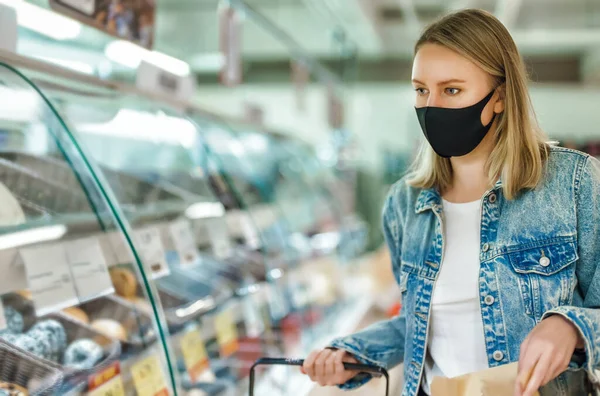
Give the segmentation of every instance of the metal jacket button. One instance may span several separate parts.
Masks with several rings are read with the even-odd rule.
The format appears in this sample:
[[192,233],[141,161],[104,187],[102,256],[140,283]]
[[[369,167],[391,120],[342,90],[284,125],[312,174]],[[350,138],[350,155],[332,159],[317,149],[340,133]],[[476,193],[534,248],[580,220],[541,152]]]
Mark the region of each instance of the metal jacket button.
[[488,251],[490,247],[489,243],[484,243],[484,245],[482,247],[483,252],[487,252]]
[[550,264],[550,260],[549,258],[544,256],[540,258],[539,263],[541,266],[546,267]]
[[503,359],[504,355],[502,351],[495,351],[492,356],[495,361],[501,361]]
[[490,194],[489,199],[488,197],[489,202],[493,204],[494,203],[496,202],[497,198],[496,194],[495,193],[491,193],[493,194]]
[[485,304],[489,306],[490,305],[492,305],[495,301],[494,297],[490,295],[487,295],[484,299]]

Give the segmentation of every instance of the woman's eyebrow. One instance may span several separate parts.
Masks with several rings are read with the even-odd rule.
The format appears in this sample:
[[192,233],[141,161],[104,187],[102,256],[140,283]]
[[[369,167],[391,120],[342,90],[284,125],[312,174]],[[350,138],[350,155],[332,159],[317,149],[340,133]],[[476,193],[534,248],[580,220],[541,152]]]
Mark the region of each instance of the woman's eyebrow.
[[442,81],[437,84],[438,86],[445,85],[453,83],[466,83],[466,81],[465,80],[457,79],[450,79],[448,80]]
[[[438,86],[445,85],[453,83],[466,83],[466,81],[465,80],[457,79],[448,79],[450,80],[445,80],[437,83]],[[424,85],[427,85],[417,79],[412,79],[412,83]]]

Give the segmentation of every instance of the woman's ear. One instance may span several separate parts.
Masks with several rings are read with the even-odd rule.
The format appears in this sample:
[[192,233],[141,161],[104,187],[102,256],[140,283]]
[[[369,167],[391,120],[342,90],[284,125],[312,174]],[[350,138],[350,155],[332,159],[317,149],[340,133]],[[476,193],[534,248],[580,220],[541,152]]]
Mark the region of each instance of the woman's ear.
[[494,105],[493,109],[494,113],[499,114],[503,112],[505,108],[505,84],[501,84],[496,90],[498,94],[497,99]]

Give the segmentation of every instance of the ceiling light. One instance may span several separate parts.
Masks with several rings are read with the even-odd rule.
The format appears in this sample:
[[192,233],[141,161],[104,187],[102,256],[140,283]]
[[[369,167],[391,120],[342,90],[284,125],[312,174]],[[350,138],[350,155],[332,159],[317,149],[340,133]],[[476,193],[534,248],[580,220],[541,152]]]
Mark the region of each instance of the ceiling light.
[[190,74],[190,67],[186,62],[157,51],[151,51],[127,41],[117,40],[108,44],[105,49],[105,56],[114,62],[129,68],[136,69],[143,60],[173,74],[184,77]]
[[26,2],[23,0],[0,0],[0,3],[12,7],[16,10],[18,24],[23,27],[34,31],[57,40],[67,40],[77,38],[81,32],[82,27],[79,22],[45,9]]

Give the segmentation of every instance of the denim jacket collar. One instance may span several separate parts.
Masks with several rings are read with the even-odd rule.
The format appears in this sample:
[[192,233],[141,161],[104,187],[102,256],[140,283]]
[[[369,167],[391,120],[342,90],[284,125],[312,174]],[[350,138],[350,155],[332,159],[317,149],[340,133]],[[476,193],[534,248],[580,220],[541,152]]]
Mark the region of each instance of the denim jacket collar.
[[[415,213],[421,213],[427,210],[433,210],[436,208],[441,206],[441,196],[437,188],[430,188],[421,190],[415,204]],[[490,191],[495,191],[502,188],[502,180],[498,179],[493,188],[484,195],[487,195]]]
[[430,188],[428,189],[424,189],[420,192],[416,202],[415,209],[415,213],[421,213],[427,210],[433,209],[435,207],[439,207],[441,204],[441,197],[439,192],[437,188]]

